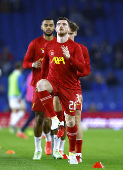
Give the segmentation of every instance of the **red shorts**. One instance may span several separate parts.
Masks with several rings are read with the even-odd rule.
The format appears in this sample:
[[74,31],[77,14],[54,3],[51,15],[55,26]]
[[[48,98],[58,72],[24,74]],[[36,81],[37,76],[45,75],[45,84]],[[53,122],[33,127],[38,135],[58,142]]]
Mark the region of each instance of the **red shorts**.
[[36,91],[36,87],[33,87],[33,95],[32,102],[32,106],[31,110],[37,112],[45,112],[45,117],[50,117],[47,111],[45,111],[45,109],[39,98],[38,93],[34,92]]
[[54,95],[58,96],[62,107],[62,111],[63,109],[67,115],[68,114],[72,116],[75,116],[76,112],[76,91],[72,89],[64,88],[66,87],[62,86],[54,81],[50,79],[47,80],[51,83],[51,84],[53,88],[53,91]]
[[82,102],[83,100],[82,95],[82,91],[78,89],[77,91],[76,89],[76,108],[77,110],[81,110],[82,112]]

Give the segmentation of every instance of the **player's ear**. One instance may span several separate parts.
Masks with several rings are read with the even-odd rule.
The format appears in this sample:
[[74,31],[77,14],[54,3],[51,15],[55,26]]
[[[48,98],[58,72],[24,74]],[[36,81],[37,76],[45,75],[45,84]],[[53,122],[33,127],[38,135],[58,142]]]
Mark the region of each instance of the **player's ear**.
[[41,30],[44,30],[42,28],[42,24],[41,26]]
[[75,31],[75,36],[77,36],[77,31]]

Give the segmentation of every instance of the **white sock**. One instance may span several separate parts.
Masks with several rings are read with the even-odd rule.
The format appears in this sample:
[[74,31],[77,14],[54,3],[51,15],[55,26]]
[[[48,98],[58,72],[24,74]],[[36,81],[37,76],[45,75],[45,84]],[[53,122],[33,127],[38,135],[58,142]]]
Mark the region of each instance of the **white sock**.
[[45,133],[46,138],[46,142],[51,141],[51,137],[50,132],[46,134]]
[[24,116],[25,112],[21,110],[19,110],[16,115],[16,118],[14,124],[15,122],[15,126],[19,121],[23,116]]
[[12,112],[10,116],[10,126],[15,126],[16,124],[15,125],[17,114],[18,113]]
[[42,151],[41,144],[41,137],[34,137],[35,143],[35,152]]
[[64,150],[65,140],[61,140],[60,143],[59,150],[61,150],[64,155]]
[[58,138],[57,135],[54,135],[54,146],[53,150],[59,150],[59,147],[61,138]]

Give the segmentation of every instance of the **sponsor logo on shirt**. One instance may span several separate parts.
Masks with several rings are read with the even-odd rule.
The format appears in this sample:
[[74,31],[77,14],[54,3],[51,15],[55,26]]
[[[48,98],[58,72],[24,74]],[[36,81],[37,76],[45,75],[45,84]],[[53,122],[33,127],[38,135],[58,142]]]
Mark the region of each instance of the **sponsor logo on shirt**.
[[40,49],[42,52],[43,54],[44,52],[44,48],[40,48]]
[[54,50],[50,50],[51,55],[54,55]]
[[62,62],[64,64],[65,64],[64,57],[56,57],[54,56],[51,62],[51,63],[54,62],[54,64],[60,64]]

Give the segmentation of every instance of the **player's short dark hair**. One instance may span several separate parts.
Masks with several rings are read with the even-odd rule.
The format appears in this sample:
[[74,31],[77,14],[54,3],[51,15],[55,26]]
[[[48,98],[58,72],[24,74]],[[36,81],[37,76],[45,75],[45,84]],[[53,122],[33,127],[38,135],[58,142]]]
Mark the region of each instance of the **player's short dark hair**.
[[79,26],[75,23],[71,21],[68,21],[71,23],[69,25],[72,32],[74,32],[78,30],[79,30]]
[[45,17],[42,21],[42,22],[46,20],[53,20],[53,19],[49,17]]
[[69,22],[68,18],[64,17],[60,17],[57,19],[57,23],[59,20],[66,20],[70,26],[70,20]]
[[14,65],[14,68],[17,69],[23,69],[22,64],[22,62],[21,61],[17,61]]

